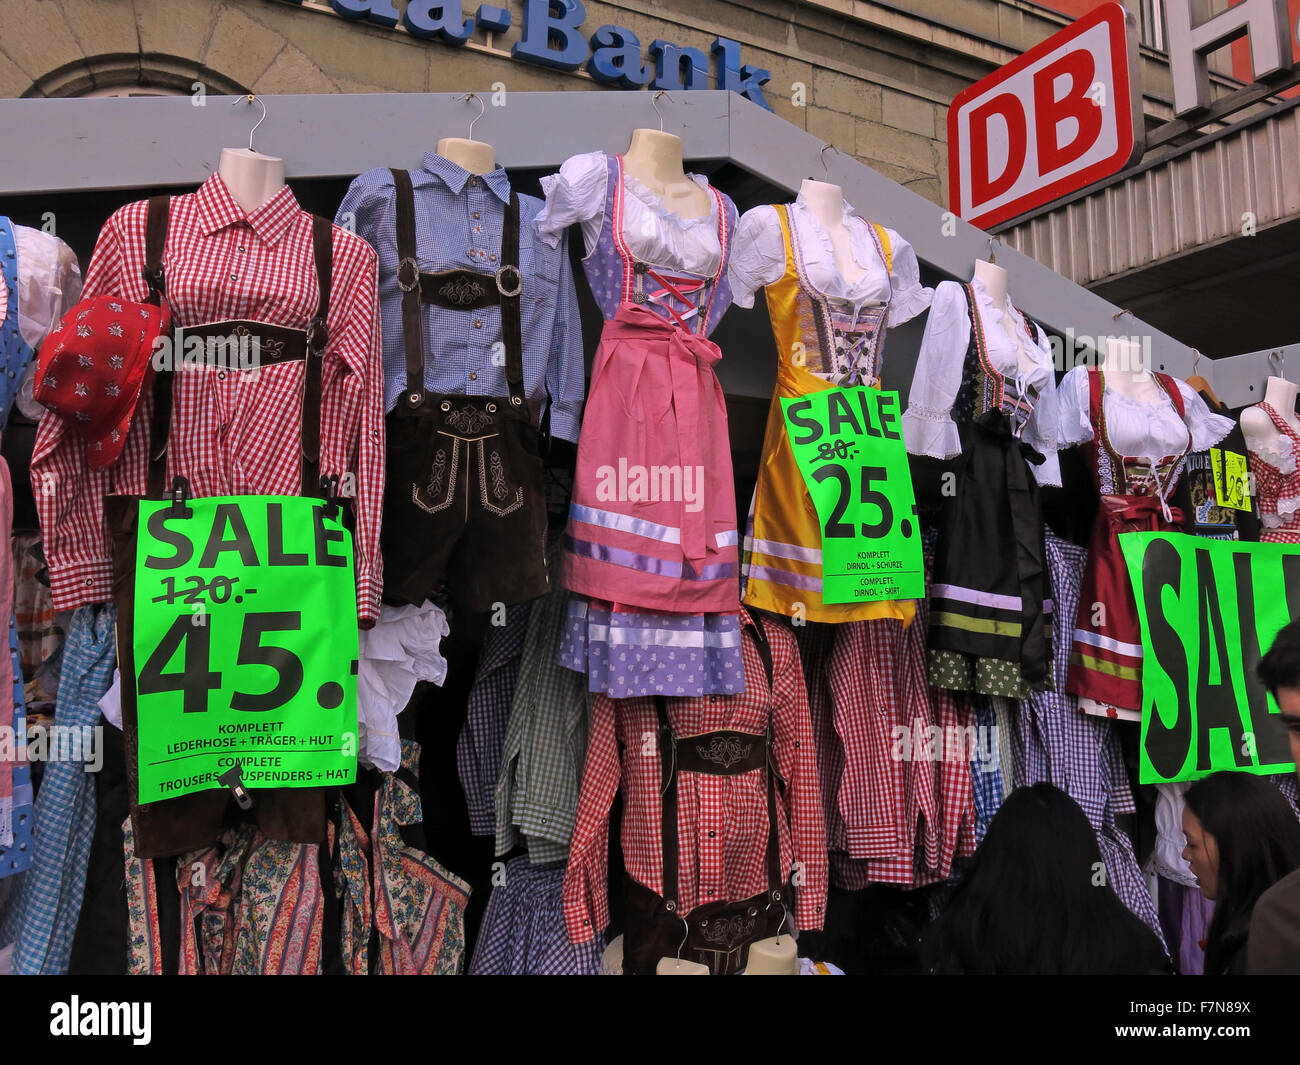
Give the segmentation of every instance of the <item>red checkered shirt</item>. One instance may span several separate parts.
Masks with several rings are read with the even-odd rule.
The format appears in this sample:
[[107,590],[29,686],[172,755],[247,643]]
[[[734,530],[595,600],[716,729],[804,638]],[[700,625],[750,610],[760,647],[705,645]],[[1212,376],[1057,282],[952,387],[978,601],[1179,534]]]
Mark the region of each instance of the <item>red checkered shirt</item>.
[[[973,801],[967,727],[975,722],[966,697],[930,686],[927,671],[928,600],[920,600],[915,618],[906,630],[896,619],[877,619],[835,626],[827,656],[825,686],[832,707],[834,734],[818,733],[824,759],[843,765],[836,805],[830,817],[833,879],[837,887],[856,890],[877,882],[919,887],[949,877],[954,856],[966,856],[973,850]],[[825,712],[815,715],[820,724],[829,716]]]
[[[164,260],[167,299],[179,325],[190,327],[239,318],[304,330],[318,303],[310,214],[302,210],[288,186],[247,215],[215,173],[193,194],[173,197]],[[338,474],[345,488],[355,481],[357,616],[367,621],[377,618],[382,582],[379,541],[384,471],[384,411],[376,252],[358,236],[334,226],[331,295],[327,321],[329,340],[322,362],[320,471],[324,475]],[[302,361],[264,366],[256,372],[193,366],[176,375],[166,479],[186,477],[195,496],[300,493]],[[151,397],[146,391],[118,462],[103,471],[89,468],[84,440],[52,412],[42,416],[32,457],[31,472],[56,611],[112,599],[109,537],[103,521],[102,498],[113,493],[142,495],[146,490]],[[144,301],[145,200],[118,209],[101,231],[86,278],[83,299],[106,294]]]
[[[563,889],[564,914],[571,941],[580,944],[608,925],[607,870],[609,811],[616,792],[623,788],[622,849],[627,874],[662,896],[661,768],[656,739],[657,719],[653,698],[612,699],[599,694],[594,701],[584,775]],[[765,734],[770,714],[777,767],[786,784],[777,812],[781,867],[788,874],[797,863],[795,918],[799,929],[821,929],[826,899],[827,855],[818,775],[807,694],[794,635],[775,622],[763,621],[773,654],[774,698],[770,698],[762,660],[751,638],[743,641],[746,687],[744,694],[666,699],[668,718],[677,737],[722,730]],[[683,913],[707,902],[743,900],[767,889],[766,855],[768,828],[765,770],[758,769],[731,777],[678,771],[679,904]]]

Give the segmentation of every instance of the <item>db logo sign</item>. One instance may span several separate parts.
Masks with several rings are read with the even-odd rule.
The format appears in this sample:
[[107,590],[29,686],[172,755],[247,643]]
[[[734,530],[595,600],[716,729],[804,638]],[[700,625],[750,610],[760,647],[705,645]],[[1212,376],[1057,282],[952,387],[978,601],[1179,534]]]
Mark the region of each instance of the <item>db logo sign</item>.
[[956,96],[948,113],[951,207],[960,218],[985,229],[1117,172],[1141,156],[1143,132],[1135,22],[1121,4],[1112,2],[1101,6]]

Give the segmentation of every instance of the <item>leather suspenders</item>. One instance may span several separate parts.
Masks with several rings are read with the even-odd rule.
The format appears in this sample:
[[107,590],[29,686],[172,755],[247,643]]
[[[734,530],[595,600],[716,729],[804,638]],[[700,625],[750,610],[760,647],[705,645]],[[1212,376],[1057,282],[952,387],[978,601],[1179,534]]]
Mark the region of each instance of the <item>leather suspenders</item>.
[[[305,332],[254,322],[221,322],[184,331],[189,337],[226,336],[241,328],[255,335],[262,330],[275,337],[281,354],[264,360],[269,363],[302,359],[306,361],[301,417],[302,434],[299,490],[303,496],[321,494],[319,470],[321,427],[322,357],[328,341],[327,318],[330,304],[332,275],[332,223],[327,219],[313,215],[313,255],[319,290],[318,306]],[[146,495],[151,498],[163,498],[167,492],[165,476],[173,401],[173,368],[169,365],[156,371],[152,388],[153,406],[150,428],[150,448]],[[150,288],[148,302],[157,304],[165,293],[165,279],[162,261],[168,227],[170,196],[154,196],[148,201],[146,231],[146,263],[142,272]]]
[[416,409],[424,402],[424,340],[422,326],[422,302],[454,310],[470,311],[491,306],[500,306],[509,407],[518,413],[527,413],[522,358],[521,296],[523,279],[519,269],[520,215],[518,196],[513,190],[504,216],[500,267],[494,275],[463,269],[435,273],[421,272],[418,265],[413,187],[408,170],[392,169],[395,190],[396,232],[398,258],[397,283],[402,293],[401,303],[407,386],[403,402]]

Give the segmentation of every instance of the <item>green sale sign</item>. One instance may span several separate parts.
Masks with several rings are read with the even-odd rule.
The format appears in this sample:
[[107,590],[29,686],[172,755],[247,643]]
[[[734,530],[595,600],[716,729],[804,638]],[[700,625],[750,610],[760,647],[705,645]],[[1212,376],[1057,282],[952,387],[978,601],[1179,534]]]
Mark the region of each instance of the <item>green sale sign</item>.
[[171,501],[140,500],[132,643],[138,748],[139,804],[225,786],[218,778],[235,770],[247,788],[304,787],[351,783],[356,775],[358,641],[352,539],[336,508],[319,499],[279,496],[191,498],[179,509]]
[[823,602],[835,603],[922,598],[925,593],[922,549],[908,458],[899,423],[899,393],[863,387],[835,388],[781,400],[791,447],[822,526]]
[[1122,533],[1119,538],[1133,588],[1142,630],[1142,668],[1143,700],[1140,751],[1140,782],[1155,783],[1196,779],[1218,770],[1240,770],[1263,774],[1289,773],[1293,768],[1287,739],[1273,700],[1255,674],[1257,663],[1281,628],[1300,613],[1300,549],[1285,545],[1213,540],[1180,533]]

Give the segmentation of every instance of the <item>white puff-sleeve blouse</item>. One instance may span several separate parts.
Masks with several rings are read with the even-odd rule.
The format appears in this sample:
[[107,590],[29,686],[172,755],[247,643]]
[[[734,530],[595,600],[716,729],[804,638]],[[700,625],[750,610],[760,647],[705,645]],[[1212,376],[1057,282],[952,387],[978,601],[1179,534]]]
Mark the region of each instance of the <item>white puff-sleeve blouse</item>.
[[[887,269],[870,229],[845,200],[843,207],[843,223],[849,228],[852,259],[863,273],[849,284],[836,266],[835,250],[830,236],[801,194],[788,208],[806,276],[813,287],[826,296],[859,305],[886,300],[892,296],[887,325],[894,326],[908,321],[929,307],[934,291],[921,284],[919,265],[914,249],[899,233],[886,227],[892,268]],[[736,305],[752,308],[756,291],[780,279],[787,267],[780,219],[774,206],[762,205],[745,212],[737,227],[729,267],[729,280]]]
[[[698,276],[711,276],[717,273],[721,255],[717,198],[710,194],[709,215],[687,219],[666,208],[653,190],[625,171],[623,175],[623,238],[629,250],[639,260],[664,269],[677,270]],[[546,203],[534,222],[539,237],[556,248],[566,227],[579,222],[587,256],[596,248],[604,225],[608,183],[608,156],[602,150],[573,156],[563,162],[558,173],[540,179]],[[708,180],[699,174],[686,175],[704,190],[709,190]]]
[[[962,285],[952,280],[937,285],[901,425],[909,453],[944,459],[955,458],[962,450],[958,427],[951,414],[960,388],[972,327],[968,304]],[[995,304],[979,280],[972,282],[991,365],[1008,380],[1019,382],[1021,394],[1031,387],[1038,396],[1029,419],[1022,428],[1021,439],[1043,455],[1045,462],[1031,467],[1039,485],[1060,486],[1058,408],[1053,354],[1047,336],[1036,333],[1018,312],[1013,318]],[[1030,369],[1022,367],[1017,337],[1032,361]]]
[[[1103,391],[1102,400],[1108,438],[1113,449],[1122,456],[1153,462],[1183,453],[1191,430],[1191,451],[1205,450],[1221,441],[1234,428],[1234,420],[1213,413],[1200,395],[1183,381],[1175,379],[1186,413],[1186,420],[1180,418],[1169,396],[1162,392],[1152,403],[1129,397],[1110,389]],[[1089,368],[1077,366],[1066,373],[1058,389],[1060,446],[1069,447],[1094,440],[1094,429],[1089,416]]]

